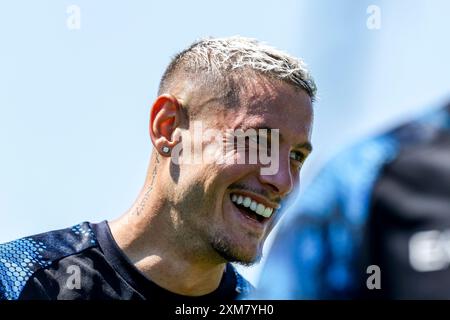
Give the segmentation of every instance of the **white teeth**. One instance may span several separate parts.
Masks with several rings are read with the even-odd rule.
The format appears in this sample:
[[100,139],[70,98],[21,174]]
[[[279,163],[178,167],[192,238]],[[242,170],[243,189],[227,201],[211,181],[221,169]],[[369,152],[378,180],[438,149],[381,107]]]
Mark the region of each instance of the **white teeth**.
[[273,209],[268,207],[266,207],[262,215],[267,218],[270,217],[273,211]]
[[260,215],[262,215],[262,214],[265,210],[265,206],[261,204],[258,204],[256,209],[256,213]]
[[247,196],[244,200],[243,204],[245,207],[249,207],[251,203],[251,199],[248,197]]
[[264,206],[264,205],[253,200],[249,197],[245,197],[240,195],[232,194],[231,197],[232,202],[234,202],[245,207],[249,208],[253,211],[259,215],[269,218],[272,214],[274,209],[269,207]]

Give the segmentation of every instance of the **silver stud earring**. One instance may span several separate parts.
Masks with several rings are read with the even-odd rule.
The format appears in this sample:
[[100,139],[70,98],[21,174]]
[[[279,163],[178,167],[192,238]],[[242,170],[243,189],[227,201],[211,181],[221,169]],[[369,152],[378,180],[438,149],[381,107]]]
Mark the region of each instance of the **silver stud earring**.
[[170,148],[166,146],[165,145],[162,149],[162,153],[163,152],[167,154],[171,153],[170,152]]

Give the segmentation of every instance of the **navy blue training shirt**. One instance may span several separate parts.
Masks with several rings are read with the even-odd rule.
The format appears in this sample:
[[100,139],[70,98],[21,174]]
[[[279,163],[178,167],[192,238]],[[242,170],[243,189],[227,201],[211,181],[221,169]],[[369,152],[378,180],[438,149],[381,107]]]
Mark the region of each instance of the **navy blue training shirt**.
[[200,297],[191,297],[179,295],[160,287],[145,276],[130,262],[115,242],[110,231],[107,220],[97,224],[85,222],[70,228],[45,233],[23,238],[0,245],[0,300],[77,300],[108,299],[142,300],[176,302],[180,301],[233,300],[248,293],[252,286],[228,263],[219,287],[211,293]]

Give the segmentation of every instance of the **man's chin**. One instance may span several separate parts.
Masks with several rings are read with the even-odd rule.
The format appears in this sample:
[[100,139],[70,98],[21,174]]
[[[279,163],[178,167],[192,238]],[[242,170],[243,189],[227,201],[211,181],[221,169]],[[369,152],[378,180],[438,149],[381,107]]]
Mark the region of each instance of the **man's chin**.
[[213,249],[227,262],[237,263],[246,266],[250,266],[257,263],[261,260],[262,256],[262,252],[259,248],[251,251],[252,252],[247,252],[240,248],[234,247],[223,241],[219,241],[215,240],[212,244]]
[[262,256],[260,255],[257,256],[251,260],[247,259],[246,260],[242,259],[241,260],[229,261],[230,262],[236,263],[242,265],[246,267],[249,267],[256,264],[260,262]]

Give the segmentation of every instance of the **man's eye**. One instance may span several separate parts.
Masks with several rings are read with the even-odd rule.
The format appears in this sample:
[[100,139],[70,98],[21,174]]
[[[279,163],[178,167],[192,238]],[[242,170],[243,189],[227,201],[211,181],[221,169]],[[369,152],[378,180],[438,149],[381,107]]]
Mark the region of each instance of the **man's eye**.
[[290,153],[290,157],[291,159],[299,162],[302,163],[304,162],[305,158],[304,154],[300,152],[295,151],[291,151]]

